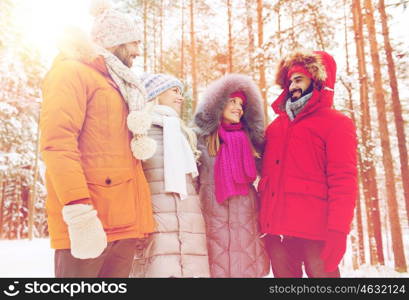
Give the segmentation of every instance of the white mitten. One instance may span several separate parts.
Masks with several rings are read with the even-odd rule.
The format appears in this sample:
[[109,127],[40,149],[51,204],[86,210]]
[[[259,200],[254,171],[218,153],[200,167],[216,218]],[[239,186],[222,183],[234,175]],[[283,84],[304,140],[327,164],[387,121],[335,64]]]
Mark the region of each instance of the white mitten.
[[75,257],[81,259],[86,259],[95,258],[101,255],[107,245],[107,238],[101,222],[97,216],[97,212],[92,205],[84,204],[74,204],[70,205],[63,206],[62,212],[63,218],[67,225],[71,244],[71,254]]

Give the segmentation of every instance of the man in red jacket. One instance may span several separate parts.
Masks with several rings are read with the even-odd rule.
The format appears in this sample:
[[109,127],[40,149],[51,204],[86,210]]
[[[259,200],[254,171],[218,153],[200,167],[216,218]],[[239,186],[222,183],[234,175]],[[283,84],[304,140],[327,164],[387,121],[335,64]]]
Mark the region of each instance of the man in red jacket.
[[261,195],[260,224],[262,232],[266,234],[266,243],[275,277],[302,277],[304,264],[306,274],[310,277],[340,277],[338,266],[345,252],[347,236],[353,216],[357,191],[356,130],[352,120],[333,108],[334,87],[336,75],[336,64],[332,56],[327,53],[319,51],[312,52],[300,51],[293,53],[281,60],[275,80],[284,90],[272,106],[278,116],[266,129],[266,145],[263,161],[262,177],[259,184],[259,191]]

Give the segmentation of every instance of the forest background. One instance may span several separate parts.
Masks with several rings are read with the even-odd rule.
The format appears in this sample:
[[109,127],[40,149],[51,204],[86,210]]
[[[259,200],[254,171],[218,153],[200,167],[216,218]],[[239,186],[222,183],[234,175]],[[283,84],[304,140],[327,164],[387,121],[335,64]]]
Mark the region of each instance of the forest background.
[[[266,125],[276,117],[270,106],[280,91],[274,84],[275,67],[281,57],[296,49],[303,48],[326,51],[335,56],[338,66],[334,106],[355,120],[359,141],[359,182],[360,190],[350,236],[348,251],[343,264],[354,271],[369,266],[377,267],[385,266],[400,274],[408,274],[409,252],[409,164],[408,160],[409,86],[409,0],[403,0],[312,0],[308,1],[264,0],[112,0],[117,9],[131,14],[138,19],[143,37],[142,54],[134,63],[134,72],[168,73],[180,78],[186,85],[183,118],[190,121],[203,91],[210,82],[228,73],[242,73],[251,76],[258,84],[262,93]],[[38,119],[41,106],[41,83],[57,52],[56,42],[66,25],[76,25],[89,32],[93,20],[88,14],[88,0],[0,0],[0,239],[32,239],[48,237],[45,208],[44,166],[38,152]]]

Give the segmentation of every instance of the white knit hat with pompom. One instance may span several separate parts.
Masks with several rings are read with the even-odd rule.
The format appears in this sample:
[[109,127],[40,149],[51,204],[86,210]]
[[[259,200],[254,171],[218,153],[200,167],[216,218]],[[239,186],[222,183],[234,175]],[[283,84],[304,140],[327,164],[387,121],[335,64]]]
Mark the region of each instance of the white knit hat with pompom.
[[109,0],[91,0],[90,12],[95,18],[91,33],[93,41],[104,48],[110,48],[119,45],[131,42],[139,41],[142,39],[142,35],[137,25],[136,21],[132,19],[129,15],[116,11],[112,6]]

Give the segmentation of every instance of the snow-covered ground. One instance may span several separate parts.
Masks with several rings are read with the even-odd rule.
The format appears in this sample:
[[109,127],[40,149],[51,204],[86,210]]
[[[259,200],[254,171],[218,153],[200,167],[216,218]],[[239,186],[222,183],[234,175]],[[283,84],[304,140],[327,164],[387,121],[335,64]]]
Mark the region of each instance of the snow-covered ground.
[[32,241],[26,240],[0,240],[0,277],[54,277],[54,256],[53,251],[50,247],[49,239],[33,239]]
[[[50,247],[48,239],[35,239],[31,241],[25,240],[0,240],[0,277],[54,277],[54,264],[53,260],[54,256],[54,252]],[[373,266],[365,265],[356,271],[345,265],[341,265],[341,273],[343,277],[388,277],[392,278],[397,277],[409,277],[409,273],[399,273],[394,271],[392,267],[382,266]]]
[[374,277],[375,278],[396,278],[401,277],[408,278],[409,276],[409,272],[403,273],[396,272],[392,267],[386,266],[378,266],[362,265],[358,270],[348,269],[344,268],[346,267],[341,267],[341,273],[343,277],[360,278]]

